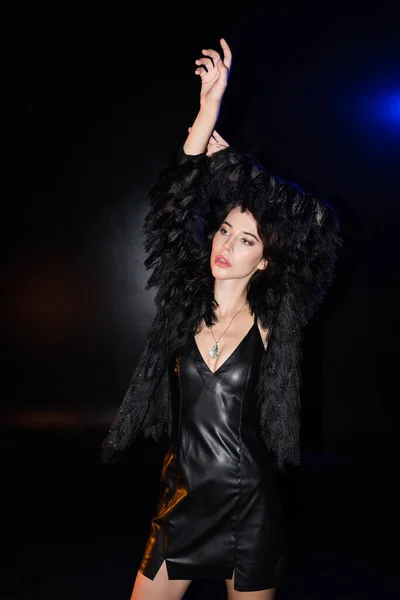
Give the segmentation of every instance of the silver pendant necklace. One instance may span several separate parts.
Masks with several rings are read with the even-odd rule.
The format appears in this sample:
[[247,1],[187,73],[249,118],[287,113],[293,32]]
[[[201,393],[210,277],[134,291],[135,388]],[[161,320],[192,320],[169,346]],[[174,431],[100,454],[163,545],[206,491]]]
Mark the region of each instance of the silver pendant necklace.
[[212,330],[212,328],[210,328],[213,337],[215,342],[209,351],[209,356],[213,359],[217,358],[219,356],[218,343],[221,338],[228,329],[230,326],[233,320],[243,309],[247,302],[247,299],[244,304],[241,308],[232,318],[228,326],[218,339],[219,340],[216,340]]

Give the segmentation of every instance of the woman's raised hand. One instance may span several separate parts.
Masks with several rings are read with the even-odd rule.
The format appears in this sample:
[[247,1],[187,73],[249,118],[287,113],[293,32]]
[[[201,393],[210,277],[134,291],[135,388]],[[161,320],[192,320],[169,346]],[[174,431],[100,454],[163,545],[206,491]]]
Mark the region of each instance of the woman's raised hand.
[[196,61],[197,67],[195,71],[201,78],[200,109],[192,126],[189,130],[189,134],[183,146],[183,150],[186,155],[196,155],[206,152],[208,156],[229,145],[215,131],[215,127],[219,114],[221,101],[227,85],[232,59],[231,51],[225,40],[221,38],[220,42],[223,50],[223,60],[217,51],[210,49],[202,51],[204,56]]
[[200,106],[204,107],[209,103],[213,104],[220,103],[226,88],[230,71],[232,60],[232,55],[229,46],[225,40],[221,38],[220,42],[223,52],[223,59],[216,50],[210,49],[202,49],[203,57],[194,61],[198,67],[195,71],[201,78]]

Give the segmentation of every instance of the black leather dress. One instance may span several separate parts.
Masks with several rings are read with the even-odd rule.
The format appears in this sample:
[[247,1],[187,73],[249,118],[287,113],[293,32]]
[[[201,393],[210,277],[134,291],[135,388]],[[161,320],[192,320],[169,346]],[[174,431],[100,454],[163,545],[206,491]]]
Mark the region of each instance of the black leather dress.
[[156,513],[151,522],[149,535],[139,570],[153,580],[165,559],[169,579],[197,579],[218,578],[231,579],[235,570],[235,589],[241,591],[255,591],[276,587],[280,583],[285,561],[285,529],[278,482],[271,455],[259,436],[255,410],[255,389],[264,348],[256,320],[252,327],[226,361],[213,373],[203,359],[194,338],[187,346],[181,349],[170,365],[171,400],[173,415],[173,435],[163,463],[161,482],[161,494]]

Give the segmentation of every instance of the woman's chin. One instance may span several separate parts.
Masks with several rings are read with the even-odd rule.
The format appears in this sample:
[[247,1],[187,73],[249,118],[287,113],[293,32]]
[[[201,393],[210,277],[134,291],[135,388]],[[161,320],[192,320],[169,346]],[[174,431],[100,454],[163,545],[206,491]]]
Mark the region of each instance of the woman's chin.
[[228,279],[230,278],[230,274],[231,268],[217,268],[211,267],[211,271],[214,278],[217,279],[222,279],[220,280]]

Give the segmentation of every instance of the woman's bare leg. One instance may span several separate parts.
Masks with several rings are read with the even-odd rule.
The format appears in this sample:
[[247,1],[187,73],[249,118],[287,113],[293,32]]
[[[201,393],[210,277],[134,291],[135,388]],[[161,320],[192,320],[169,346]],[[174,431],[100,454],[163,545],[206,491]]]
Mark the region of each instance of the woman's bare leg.
[[168,577],[165,560],[164,560],[153,581],[145,576],[139,571],[137,573],[132,593],[130,600],[181,600],[190,584],[192,580],[169,580]]
[[272,588],[264,590],[257,591],[245,592],[238,591],[234,589],[234,572],[232,579],[225,579],[227,590],[228,600],[274,600],[275,596],[276,588]]

